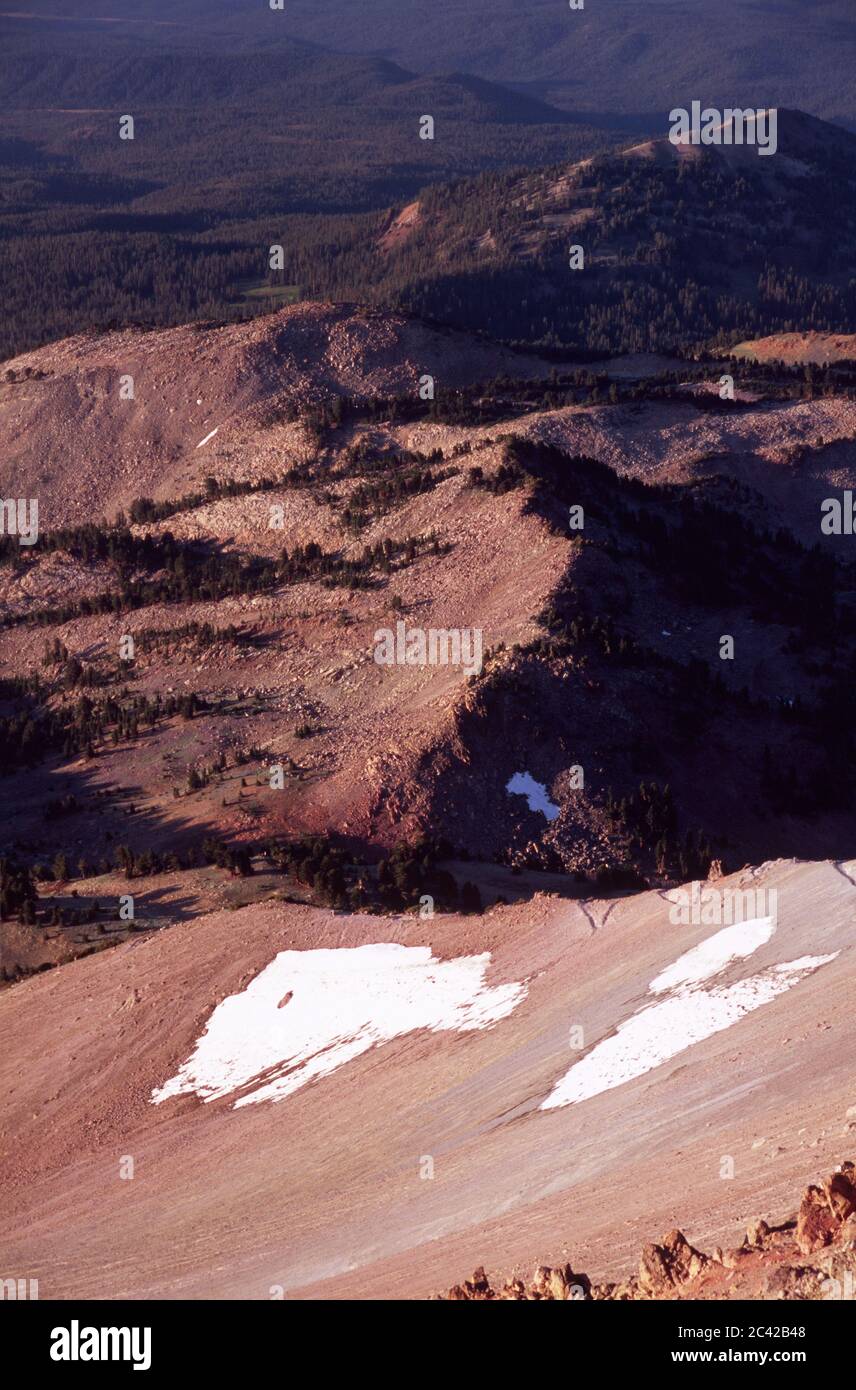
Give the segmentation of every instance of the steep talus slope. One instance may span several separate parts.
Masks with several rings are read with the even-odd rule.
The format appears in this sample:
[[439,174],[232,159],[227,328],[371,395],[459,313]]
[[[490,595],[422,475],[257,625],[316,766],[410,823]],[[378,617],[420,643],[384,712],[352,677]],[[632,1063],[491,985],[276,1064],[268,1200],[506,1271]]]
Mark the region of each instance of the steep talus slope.
[[[130,677],[135,698],[194,692],[203,703],[193,721],[169,720],[131,743],[100,741],[94,758],[63,757],[61,744],[47,768],[21,772],[3,829],[7,837],[55,854],[56,832],[42,820],[45,797],[77,792],[77,810],[63,821],[60,835],[70,854],[112,858],[116,834],[166,848],[210,827],[241,837],[306,830],[342,832],[367,843],[396,843],[419,827],[416,805],[403,805],[393,824],[379,818],[378,806],[394,804],[409,770],[433,743],[455,737],[454,710],[474,670],[462,665],[379,665],[378,631],[396,631],[396,625],[482,633],[485,660],[490,646],[530,642],[539,633],[536,618],[564,574],[570,544],[524,508],[524,495],[500,496],[467,487],[465,474],[455,471],[428,492],[407,499],[353,536],[344,525],[340,508],[315,502],[307,489],[270,491],[180,514],[154,529],[176,532],[191,554],[212,544],[216,553],[258,553],[271,566],[281,547],[322,543],[327,552],[357,558],[368,548],[437,534],[437,551],[426,542],[412,562],[374,570],[363,587],[327,586],[310,575],[302,582],[281,581],[258,593],[189,598],[178,607],[154,599],[139,609],[115,613],[78,611],[116,585],[115,568],[37,554],[22,572],[3,568],[4,597],[20,622],[2,632],[4,675],[25,678],[31,673],[35,630],[26,619],[54,610],[51,632],[98,673],[97,682],[116,688]],[[133,826],[122,826],[92,793],[125,788],[136,808]],[[240,754],[244,765],[194,791],[188,788],[188,772]],[[115,664],[124,635],[139,643],[133,671]],[[70,700],[60,671],[46,671],[53,706]],[[268,530],[269,507],[281,499],[287,515],[284,532]],[[270,765],[282,763],[291,770],[282,790],[268,786]],[[211,636],[194,638],[191,625],[209,625]],[[332,476],[346,498],[356,484]],[[235,796],[239,771],[253,777]],[[296,735],[305,724],[313,726],[311,740]]]
[[[754,894],[752,919],[724,946],[721,926],[673,923],[674,893],[575,904],[542,898],[478,918],[351,918],[275,903],[211,915],[26,982],[0,995],[4,1266],[38,1276],[41,1297],[268,1297],[276,1285],[287,1295],[422,1297],[450,1285],[478,1257],[491,1275],[565,1261],[599,1279],[623,1277],[650,1231],[681,1225],[692,1244],[728,1246],[759,1215],[773,1225],[789,1217],[795,1189],[840,1161],[846,1112],[852,1105],[853,865],[776,863],[712,885]],[[508,1000],[496,1021],[461,1032],[419,1028],[370,1047],[278,1100],[233,1106],[247,1088],[201,1102],[192,1092],[152,1105],[151,1094],[178,1074],[221,1000],[246,989],[281,951],[351,948],[376,941],[430,947],[441,962],[490,951],[485,987]],[[749,1011],[689,1045],[676,1024],[655,1036],[676,1037],[674,1055],[642,1062],[638,1075],[563,1105],[555,1100],[564,1078],[651,1010],[688,1006],[693,1019],[718,1000],[739,996]],[[308,996],[285,968],[272,1038]],[[268,1017],[263,1008],[235,1037],[236,1060]]]

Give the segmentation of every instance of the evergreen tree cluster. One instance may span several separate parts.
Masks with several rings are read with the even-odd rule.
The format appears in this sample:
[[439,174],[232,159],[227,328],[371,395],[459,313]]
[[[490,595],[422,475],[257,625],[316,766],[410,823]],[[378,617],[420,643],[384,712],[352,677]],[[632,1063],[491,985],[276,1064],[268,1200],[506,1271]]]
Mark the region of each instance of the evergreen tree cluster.
[[35,906],[37,894],[30,868],[4,856],[0,858],[0,921],[5,921],[17,915],[22,921],[31,923],[35,921]]

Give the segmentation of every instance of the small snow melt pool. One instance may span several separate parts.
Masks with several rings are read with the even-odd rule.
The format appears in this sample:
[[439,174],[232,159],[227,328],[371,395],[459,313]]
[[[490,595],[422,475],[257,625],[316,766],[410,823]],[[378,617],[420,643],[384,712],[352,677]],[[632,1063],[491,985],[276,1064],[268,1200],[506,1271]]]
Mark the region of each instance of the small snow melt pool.
[[560,813],[560,808],[549,800],[545,784],[537,783],[528,772],[513,774],[506,786],[506,792],[526,796],[530,811],[541,811],[549,822],[557,819]]

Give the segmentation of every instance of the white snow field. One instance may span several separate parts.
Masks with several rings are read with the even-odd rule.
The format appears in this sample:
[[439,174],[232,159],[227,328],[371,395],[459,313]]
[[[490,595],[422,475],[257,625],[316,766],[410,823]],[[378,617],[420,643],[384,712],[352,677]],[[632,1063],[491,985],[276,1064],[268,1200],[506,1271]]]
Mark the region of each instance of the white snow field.
[[281,952],[243,991],[224,1000],[214,1011],[193,1053],[174,1077],[152,1093],[152,1101],[158,1104],[178,1094],[194,1092],[207,1102],[243,1090],[234,1107],[282,1099],[317,1077],[326,1075],[377,1044],[418,1029],[467,1031],[486,1027],[507,1016],[526,995],[526,985],[512,982],[492,989],[484,984],[490,953],[440,962],[428,947],[409,947],[390,943],[347,948]]
[[671,996],[630,1016],[564,1075],[540,1106],[544,1110],[579,1103],[645,1074],[694,1044],[728,1028],[749,1013],[778,997],[838,955],[807,956],[775,966],[731,985],[707,989],[696,987],[720,974],[737,959],[745,959],[771,940],[775,927],[771,916],[735,924],[719,931],[677,959],[649,984],[649,993]]
[[[700,1249],[739,1246],[750,1218],[778,1225],[792,1213],[795,1194],[854,1155],[853,1001],[856,996],[856,863],[779,860],[728,875],[705,890],[778,905],[744,912],[746,923],[674,921],[675,892],[658,889],[608,898],[567,899],[548,893],[472,915],[333,916],[329,910],[273,900],[217,911],[0,990],[0,1182],[4,1195],[0,1266],[38,1278],[42,1296],[58,1299],[266,1299],[277,1285],[289,1300],[415,1299],[449,1288],[478,1264],[503,1276],[561,1260],[597,1279],[625,1279],[646,1243],[679,1226]],[[134,1155],[135,1181],[116,1179],[121,1155]],[[721,1157],[734,1158],[734,1179],[723,1182]]]
[[770,916],[733,924],[715,933],[681,956],[654,979],[649,986],[650,992],[657,993],[702,983],[720,973],[736,959],[745,959],[773,938],[774,922]]

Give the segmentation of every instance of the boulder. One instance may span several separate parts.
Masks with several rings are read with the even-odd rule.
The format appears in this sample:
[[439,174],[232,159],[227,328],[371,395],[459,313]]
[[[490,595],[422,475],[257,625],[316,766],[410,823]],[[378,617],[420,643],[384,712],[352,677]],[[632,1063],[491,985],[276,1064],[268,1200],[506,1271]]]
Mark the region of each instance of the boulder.
[[572,1297],[572,1290],[575,1280],[570,1264],[566,1264],[564,1268],[541,1266],[535,1269],[532,1282],[532,1289],[541,1299],[565,1301]]
[[803,1194],[798,1216],[795,1238],[797,1246],[802,1254],[810,1254],[830,1243],[836,1222],[826,1203],[821,1188],[811,1184]]
[[690,1245],[679,1230],[673,1230],[664,1239],[661,1245],[648,1245],[643,1249],[638,1276],[639,1286],[652,1298],[660,1297],[669,1290],[696,1278],[705,1268],[709,1262],[708,1257]]
[[811,1185],[804,1192],[798,1215],[795,1240],[801,1253],[810,1254],[832,1243],[845,1226],[850,1230],[850,1219],[856,1212],[856,1187],[853,1182],[854,1165],[848,1162],[841,1165],[840,1169],[825,1180],[821,1186]]
[[757,1220],[751,1224],[747,1230],[744,1244],[751,1248],[759,1248],[763,1247],[764,1241],[769,1233],[769,1227],[765,1220]]

